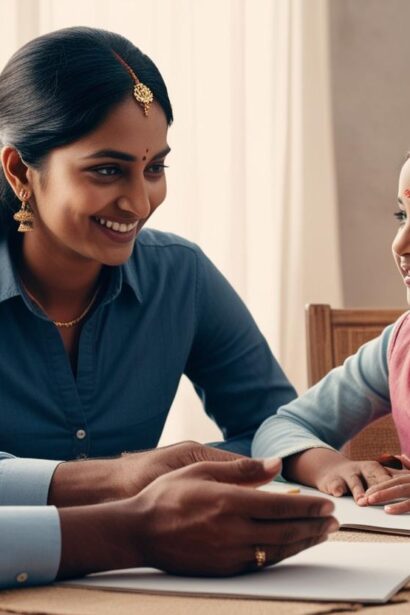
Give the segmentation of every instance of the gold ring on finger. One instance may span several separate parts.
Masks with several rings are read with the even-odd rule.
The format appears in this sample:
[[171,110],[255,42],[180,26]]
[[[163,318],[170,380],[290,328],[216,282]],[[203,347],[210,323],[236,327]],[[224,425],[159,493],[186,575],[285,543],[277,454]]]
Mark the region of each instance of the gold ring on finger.
[[256,547],[255,548],[255,558],[257,567],[261,567],[265,566],[267,558],[266,551],[260,547],[258,546]]

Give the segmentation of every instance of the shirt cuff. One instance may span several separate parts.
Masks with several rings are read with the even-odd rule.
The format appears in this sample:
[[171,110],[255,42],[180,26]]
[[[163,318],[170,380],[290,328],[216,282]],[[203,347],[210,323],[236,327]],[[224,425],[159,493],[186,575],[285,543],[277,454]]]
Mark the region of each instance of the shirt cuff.
[[22,507],[0,507],[0,588],[7,588],[50,583],[55,579],[60,564],[61,552],[61,535],[59,515],[57,510],[54,506],[40,507]]
[[46,505],[47,503],[50,484],[55,470],[61,461],[37,459],[18,458],[0,460],[0,506],[37,505]]

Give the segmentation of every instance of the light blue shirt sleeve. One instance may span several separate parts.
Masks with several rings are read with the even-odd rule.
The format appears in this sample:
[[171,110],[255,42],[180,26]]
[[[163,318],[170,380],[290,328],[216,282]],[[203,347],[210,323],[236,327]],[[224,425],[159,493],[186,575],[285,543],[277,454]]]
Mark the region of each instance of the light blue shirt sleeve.
[[61,535],[59,515],[57,509],[52,506],[18,506],[5,506],[0,508],[0,588],[22,587],[26,586],[50,583],[55,579],[59,567],[61,554]]
[[47,503],[49,489],[54,471],[61,461],[56,461],[39,459],[17,458],[5,452],[0,452],[0,506],[37,505],[46,505]]
[[279,408],[276,414],[265,420],[256,432],[252,445],[252,456],[257,457],[266,457],[273,456],[283,458],[310,448],[323,447],[338,449],[369,423],[391,412],[388,379],[387,348],[394,325],[389,325],[379,337],[365,344],[340,367],[334,369],[317,384],[297,399]]

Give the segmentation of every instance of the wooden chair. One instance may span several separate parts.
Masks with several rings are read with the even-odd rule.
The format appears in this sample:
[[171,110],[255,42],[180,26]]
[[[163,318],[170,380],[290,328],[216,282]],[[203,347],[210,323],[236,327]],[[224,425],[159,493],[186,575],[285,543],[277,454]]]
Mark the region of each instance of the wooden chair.
[[[308,383],[310,387],[317,382],[333,368],[343,363],[346,358],[353,353],[364,343],[378,336],[385,327],[394,322],[405,310],[389,309],[332,309],[329,305],[311,304],[306,306],[307,357],[308,361]],[[343,447],[342,452],[352,459],[376,459],[381,453],[388,453],[395,454],[400,452],[399,442],[391,416],[387,416],[374,422],[365,428]]]

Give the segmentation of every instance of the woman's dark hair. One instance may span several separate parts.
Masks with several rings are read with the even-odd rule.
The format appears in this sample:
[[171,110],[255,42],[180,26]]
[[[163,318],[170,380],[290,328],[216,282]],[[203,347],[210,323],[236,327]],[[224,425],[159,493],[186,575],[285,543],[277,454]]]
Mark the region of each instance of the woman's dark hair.
[[[73,27],[56,31],[34,39],[18,50],[11,58],[0,75],[0,146],[11,145],[17,149],[25,163],[38,169],[51,150],[79,139],[98,127],[112,109],[132,93],[132,81],[130,75],[114,53],[118,54],[132,69],[140,81],[149,87],[166,116],[168,124],[172,124],[173,116],[166,86],[155,64],[127,39],[118,34],[103,30],[85,27]],[[0,224],[3,229],[9,225],[12,213],[21,205],[9,185],[0,165]]]

